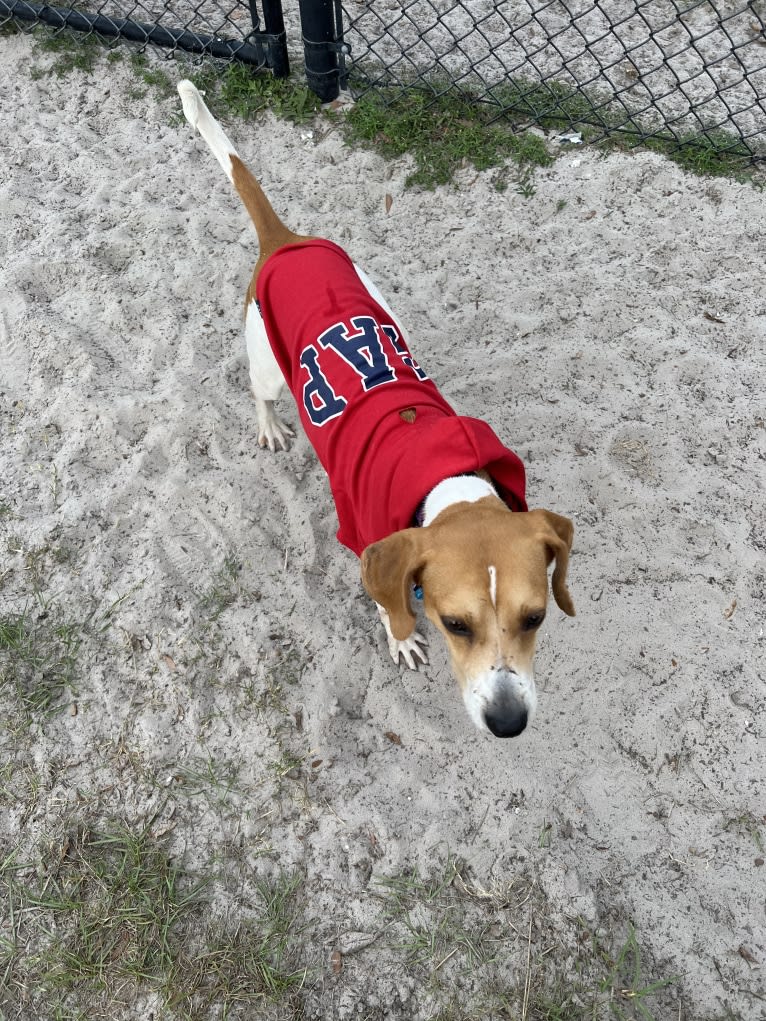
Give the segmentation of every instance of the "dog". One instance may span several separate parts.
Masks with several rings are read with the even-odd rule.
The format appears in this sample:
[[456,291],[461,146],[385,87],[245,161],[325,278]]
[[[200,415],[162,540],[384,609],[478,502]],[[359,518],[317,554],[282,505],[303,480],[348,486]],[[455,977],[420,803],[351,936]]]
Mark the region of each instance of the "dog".
[[394,663],[403,660],[412,670],[427,662],[424,637],[416,631],[412,597],[422,600],[425,614],[444,638],[469,716],[479,729],[498,737],[518,736],[524,730],[537,708],[533,664],[537,633],[546,615],[549,565],[555,561],[551,585],[556,604],[568,615],[576,614],[566,581],[574,530],[571,520],[548,510],[527,510],[524,466],[483,421],[457,416],[412,356],[405,335],[378,288],[341,248],[326,240],[295,234],[282,222],[191,81],[177,85],[186,118],[201,134],[239,195],[254,224],[261,249],[245,299],[245,335],[257,415],[259,447],[287,450],[294,433],[273,408],[286,383],[293,393],[301,421],[329,477],[339,521],[338,539],[360,557],[362,584],[377,605]]

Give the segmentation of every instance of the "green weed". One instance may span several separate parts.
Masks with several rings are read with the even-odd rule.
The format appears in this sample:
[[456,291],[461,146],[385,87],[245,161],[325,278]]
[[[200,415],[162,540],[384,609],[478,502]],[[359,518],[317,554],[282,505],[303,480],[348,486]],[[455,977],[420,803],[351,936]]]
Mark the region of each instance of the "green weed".
[[32,590],[23,609],[9,612],[0,618],[0,692],[9,692],[13,697],[9,728],[15,733],[62,710],[69,696],[75,695],[83,645],[89,637],[103,635],[112,625],[115,612],[141,585],[135,587],[106,606],[97,603],[84,618],[72,619],[56,599],[45,594],[51,585],[52,573],[56,567],[70,562],[72,555],[66,547],[48,546],[29,550],[14,549],[13,552],[23,554],[25,588]]
[[545,821],[541,830],[538,839],[538,848],[547,848],[551,846],[552,824]]
[[[412,154],[416,165],[406,184],[429,188],[448,183],[463,164],[484,170],[509,164],[515,168],[516,191],[527,199],[535,194],[533,170],[552,161],[543,141],[534,132],[518,130],[518,125],[532,123],[548,131],[575,130],[602,148],[646,148],[660,152],[694,174],[753,178],[753,157],[738,136],[716,128],[687,132],[678,137],[655,126],[639,123],[607,89],[578,89],[564,83],[517,77],[491,87],[457,87],[446,79],[416,80],[408,86],[387,87],[363,68],[356,68],[352,87],[361,97],[340,121],[348,142],[372,145],[389,158]],[[297,124],[311,120],[321,109],[320,99],[295,79],[279,79],[234,62],[221,71],[220,66],[207,61],[188,73],[215,111],[249,119],[266,109]],[[91,73],[105,46],[110,46],[109,60],[119,59],[115,41],[105,42],[96,35],[41,27],[33,31],[39,50],[56,55],[50,67],[32,69],[34,78],[53,73],[60,77],[76,70]],[[129,61],[138,80],[165,98],[173,95],[173,81],[143,54],[133,52]],[[493,179],[498,191],[508,188],[508,169],[503,169]]]
[[278,779],[282,779],[301,767],[303,763],[303,759],[291,752],[283,749],[281,758],[269,764],[269,770]]
[[276,880],[256,882],[259,903],[256,916],[244,921],[233,930],[209,929],[200,950],[182,954],[168,977],[168,989],[173,991],[167,998],[168,1007],[181,1011],[183,1018],[196,1019],[209,1018],[214,1009],[218,1016],[227,1017],[234,1007],[252,1007],[263,1001],[279,1002],[294,996],[304,984],[306,970],[295,965],[295,944],[301,930],[295,896],[300,884],[300,878],[280,876]]
[[397,875],[380,877],[374,882],[378,890],[378,896],[384,901],[386,914],[395,918],[404,914],[418,903],[429,904],[438,899],[453,883],[460,872],[458,861],[448,855],[445,861],[443,869],[423,878],[417,869],[409,869]]
[[296,123],[303,123],[313,118],[321,107],[321,102],[315,94],[292,79],[278,79],[269,74],[261,73],[255,74],[247,65],[232,63],[221,73],[213,74],[206,68],[200,73],[190,73],[190,78],[198,88],[206,93],[206,99],[212,110],[235,115],[247,121],[266,109],[271,109],[276,115]]
[[763,822],[766,822],[766,817],[760,822],[750,811],[745,811],[738,816],[732,817],[726,820],[723,827],[724,831],[733,831],[741,836],[745,836],[752,840],[759,853],[763,855],[766,850],[764,843],[764,839],[761,829]]
[[236,928],[214,917],[206,926],[200,922],[203,910],[210,918],[209,905],[202,899],[207,882],[192,882],[145,829],[136,833],[122,826],[99,834],[84,829],[58,845],[48,847],[37,862],[21,862],[17,850],[0,857],[0,876],[2,937],[0,941],[0,985],[5,991],[4,1008],[31,1007],[39,1017],[104,1016],[154,993],[175,1018],[198,1019],[229,1015],[232,1009],[288,999],[303,983],[306,970],[296,965],[300,928],[297,895],[300,878],[281,876],[274,880],[255,879],[256,901]]
[[83,624],[62,619],[52,605],[44,605],[36,610],[29,606],[21,613],[12,613],[0,619],[0,691],[10,691],[14,696],[19,711],[11,725],[11,729],[27,726],[35,719],[44,718],[61,709],[65,694],[73,692],[78,655],[83,636]]
[[584,141],[594,141],[602,147],[634,148],[644,147],[661,153],[695,174],[738,177],[752,168],[753,159],[746,145],[734,134],[718,128],[683,132],[679,135],[652,126],[639,124],[629,113],[624,105],[605,89],[577,89],[567,84],[555,82],[537,82],[523,78],[517,78],[491,90],[489,98],[511,122],[531,120],[546,130],[575,130],[581,133]]
[[171,768],[174,790],[181,789],[186,797],[204,797],[211,805],[222,806],[228,803],[232,796],[240,796],[244,793],[238,785],[239,767],[228,760],[218,761],[211,756],[204,758],[192,758],[188,762],[180,763]]
[[[130,56],[130,65],[136,77],[149,88],[154,89],[159,98],[167,98],[175,94],[175,87],[174,83],[165,71],[159,67],[151,65],[145,54],[132,52]],[[110,59],[114,54],[114,52],[109,54]]]
[[415,158],[416,170],[407,177],[407,184],[431,188],[448,183],[462,164],[469,163],[479,170],[496,167],[509,158],[528,175],[529,167],[548,165],[552,160],[540,138],[531,133],[517,135],[503,125],[492,124],[486,110],[461,98],[445,95],[434,97],[424,91],[390,93],[385,91],[368,92],[347,114],[342,123],[348,142],[369,144],[389,158],[410,154]]
[[[384,936],[390,948],[403,955],[408,974],[426,972],[431,993],[444,1007],[443,1017],[470,1018],[495,1018],[502,1021],[602,1021],[611,1016],[623,1021],[656,1021],[651,1009],[659,992],[676,982],[675,978],[647,978],[639,944],[633,927],[615,953],[608,952],[606,936],[598,940],[583,928],[564,948],[560,946],[560,934],[545,925],[546,901],[534,883],[519,876],[503,889],[483,889],[468,880],[465,865],[448,856],[442,865],[426,877],[413,870],[376,880],[376,896],[382,900],[387,925]],[[470,976],[483,995],[472,995],[453,1005],[449,995],[462,975]],[[560,959],[568,959],[566,982],[561,974]]]
[[708,133],[686,133],[677,140],[648,139],[643,143],[646,148],[662,153],[685,169],[700,176],[723,176],[742,178],[752,169],[752,158],[744,143],[731,134],[720,130],[716,130]]
[[633,926],[630,925],[625,943],[618,952],[600,986],[601,992],[608,992],[610,996],[609,1006],[614,1016],[623,1021],[638,1019],[642,1021],[655,1021],[655,1017],[648,1008],[646,1001],[656,993],[677,981],[676,977],[652,981],[647,981],[643,974],[641,952]]
[[[556,81],[540,82],[520,77],[490,88],[458,88],[446,79],[419,80],[406,87],[370,86],[364,71],[354,85],[362,97],[348,115],[352,139],[374,144],[388,157],[412,152],[418,167],[410,182],[429,187],[448,181],[464,159],[483,170],[508,158],[526,168],[515,189],[527,198],[534,194],[530,168],[550,160],[542,141],[531,132],[518,133],[518,125],[532,123],[549,132],[573,130],[603,148],[646,148],[659,152],[695,174],[738,177],[753,176],[753,157],[737,135],[715,128],[684,132],[678,136],[653,126],[639,124],[608,90],[580,89]],[[503,135],[539,146],[546,155],[541,160],[534,151],[525,155],[502,139]],[[454,114],[458,125],[444,131],[445,114]],[[497,186],[503,191],[505,183],[501,176]],[[470,148],[475,147],[476,161]]]
[[221,566],[214,576],[212,583],[201,595],[199,601],[199,606],[208,622],[214,621],[230,606],[235,603],[241,592],[240,586],[238,581],[241,570],[241,565],[233,554],[229,553],[225,556]]
[[388,938],[393,949],[404,954],[409,967],[428,970],[437,988],[441,970],[450,962],[450,972],[473,972],[493,964],[499,945],[493,912],[471,910],[478,903],[469,893],[462,876],[462,864],[448,854],[442,867],[428,876],[421,876],[417,870],[408,870],[398,875],[378,878],[376,896],[382,900],[384,914],[390,921]]
[[104,43],[96,36],[65,29],[53,31],[45,27],[39,27],[34,30],[35,45],[39,52],[55,56],[53,61],[48,68],[35,67],[30,71],[32,79],[39,79],[51,74],[61,78],[76,70],[90,75],[103,53]]
[[[0,962],[8,987],[20,997],[31,989],[37,1005],[56,1002],[60,994],[87,993],[112,1002],[134,995],[141,983],[157,983],[172,965],[171,931],[199,894],[199,887],[181,891],[179,872],[145,833],[133,834],[123,829],[101,834],[83,831],[67,839],[62,846],[48,848],[37,866],[21,865],[12,852],[0,867],[0,885],[4,886],[13,937],[5,941]],[[35,952],[27,956],[23,948],[34,939]]]

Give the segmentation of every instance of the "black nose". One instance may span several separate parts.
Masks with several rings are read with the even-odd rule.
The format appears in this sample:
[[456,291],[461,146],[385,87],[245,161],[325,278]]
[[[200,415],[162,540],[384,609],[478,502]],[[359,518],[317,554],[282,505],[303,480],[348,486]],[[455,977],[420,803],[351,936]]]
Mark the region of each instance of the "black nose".
[[490,732],[495,736],[501,738],[513,737],[522,733],[526,726],[528,717],[526,708],[516,705],[502,704],[488,707],[485,713],[485,721]]

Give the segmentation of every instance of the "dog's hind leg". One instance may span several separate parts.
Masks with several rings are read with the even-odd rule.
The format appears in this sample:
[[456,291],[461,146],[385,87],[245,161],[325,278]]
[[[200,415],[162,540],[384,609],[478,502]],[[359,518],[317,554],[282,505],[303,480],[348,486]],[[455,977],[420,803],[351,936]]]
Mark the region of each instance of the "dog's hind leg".
[[290,438],[296,434],[274,411],[274,402],[280,395],[284,386],[284,379],[271,347],[257,303],[253,298],[246,308],[245,333],[249,363],[251,384],[256,403],[258,427],[258,443],[260,447],[268,447],[272,452],[278,449],[289,450]]

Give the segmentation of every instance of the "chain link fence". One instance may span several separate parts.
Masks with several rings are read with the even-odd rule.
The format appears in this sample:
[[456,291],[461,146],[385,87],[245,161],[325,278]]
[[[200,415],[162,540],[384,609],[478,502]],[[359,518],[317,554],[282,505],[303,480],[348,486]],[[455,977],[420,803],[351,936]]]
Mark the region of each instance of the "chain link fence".
[[29,25],[43,20],[50,25],[162,46],[171,54],[180,49],[228,60],[242,60],[284,76],[288,69],[287,52],[306,63],[309,83],[324,99],[332,98],[341,84],[359,97],[371,92],[393,98],[404,90],[423,89],[435,98],[455,92],[488,105],[495,115],[519,124],[585,130],[592,139],[618,134],[633,143],[658,138],[681,144],[714,144],[717,149],[766,160],[766,0],[397,0],[285,0],[283,13],[278,0],[253,0],[106,0],[91,14],[76,6],[53,7],[27,0],[0,0],[0,25],[9,20]]
[[372,3],[344,0],[344,38],[352,48],[347,70],[356,95],[382,88],[426,88],[435,95],[455,90],[494,105],[499,116],[510,116],[517,122],[591,127],[591,138],[618,133],[635,142],[657,137],[682,143],[706,138],[721,147],[763,158],[766,154],[766,6],[757,0],[647,0],[639,3],[617,0],[382,0]]

